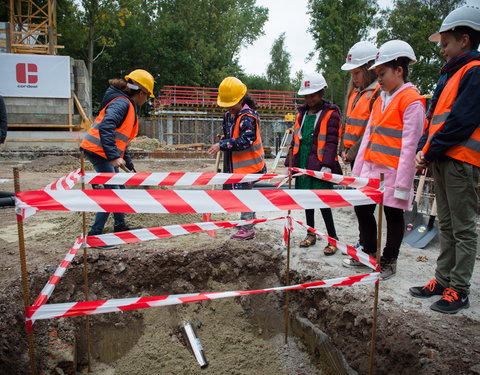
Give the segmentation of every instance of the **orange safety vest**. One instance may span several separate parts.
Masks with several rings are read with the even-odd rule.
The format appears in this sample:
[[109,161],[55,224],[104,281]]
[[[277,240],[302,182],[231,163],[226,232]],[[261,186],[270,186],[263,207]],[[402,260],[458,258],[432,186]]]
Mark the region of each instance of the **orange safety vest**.
[[260,133],[258,117],[249,113],[242,113],[236,120],[234,125],[232,137],[237,139],[240,135],[240,124],[243,117],[246,116],[252,117],[255,121],[256,135],[256,139],[246,150],[232,151],[232,164],[234,173],[256,173],[262,170],[265,166],[264,157],[264,151]]
[[[121,150],[123,155],[129,142],[134,138],[135,138],[138,132],[138,121],[133,104],[127,99],[129,104],[129,108],[126,116],[122,124],[115,131],[115,135],[116,147]],[[115,98],[111,101],[102,109],[82,141],[80,147],[86,150],[88,150],[106,159],[107,158],[102,145],[99,132],[100,125],[105,115],[108,105],[118,98],[125,97],[121,96]]]
[[[370,116],[372,100],[380,89],[380,85],[377,85],[373,91],[367,91],[360,94],[357,92],[353,91],[349,97],[343,138],[343,144],[346,149],[350,148],[359,141],[361,137],[364,133]],[[361,95],[353,109],[352,107],[357,95]]]
[[[435,134],[443,128],[444,124],[450,113],[458,93],[459,86],[462,78],[468,70],[475,66],[480,66],[480,61],[473,61],[460,68],[448,81],[439,98],[432,117],[430,124],[427,142],[422,150],[424,154],[428,151],[431,141]],[[456,145],[449,148],[444,154],[455,159],[461,161],[480,167],[480,123],[469,138]]]
[[[327,130],[327,125],[331,115],[336,111],[332,109],[328,110],[321,121],[317,139],[317,157],[319,161],[323,161],[323,157],[325,149]],[[294,126],[293,139],[293,155],[295,155],[299,152],[300,148],[301,122],[300,124],[300,114],[297,114],[296,121]],[[335,160],[339,160],[337,156]]]
[[403,116],[406,109],[410,104],[420,99],[425,107],[425,98],[418,94],[417,90],[412,87],[404,90],[396,95],[382,112],[382,108],[383,102],[381,96],[376,100],[372,109],[372,115],[370,126],[370,134],[369,141],[365,150],[364,159],[373,162],[395,168],[398,168],[399,159],[402,147],[403,127]]

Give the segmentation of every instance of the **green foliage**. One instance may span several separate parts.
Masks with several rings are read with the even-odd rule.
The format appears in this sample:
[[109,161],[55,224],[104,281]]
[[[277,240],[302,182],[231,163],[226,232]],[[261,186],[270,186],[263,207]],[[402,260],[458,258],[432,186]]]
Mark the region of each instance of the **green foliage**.
[[419,89],[421,93],[426,94],[432,92],[439,76],[439,71],[444,62],[439,53],[439,49],[438,44],[429,41],[427,38],[438,30],[444,18],[463,1],[459,0],[396,0],[392,10],[386,10],[382,11],[383,29],[377,33],[377,42],[379,46],[388,40],[397,39],[403,40],[410,44],[414,50],[418,61],[411,69],[410,79]]
[[285,49],[285,33],[282,33],[274,42],[270,51],[271,61],[267,68],[267,81],[271,84],[272,90],[288,90],[291,84],[290,79],[290,72],[291,68],[290,61],[290,54]]
[[[241,71],[238,62],[238,54],[241,47],[250,44],[263,33],[263,26],[268,18],[267,8],[256,6],[255,0],[158,0],[154,1],[144,0],[82,0],[83,9],[79,8],[74,0],[61,0],[62,21],[58,26],[58,32],[64,34],[62,41],[66,47],[65,53],[73,57],[88,60],[88,39],[93,40],[92,60],[96,58],[93,65],[93,101],[99,103],[110,78],[123,76],[134,69],[140,68],[148,70],[155,77],[155,92],[164,85],[207,86],[218,86],[222,79],[229,75],[239,75]],[[93,39],[89,34],[93,28],[94,34]]]
[[336,104],[342,106],[345,98],[348,79],[348,74],[340,69],[344,62],[348,51],[356,42],[367,39],[369,29],[376,25],[376,14],[378,10],[377,0],[308,0],[309,12],[311,19],[310,31],[315,42],[315,49],[318,53],[319,59],[317,67],[324,75],[328,84],[327,99],[332,101]]

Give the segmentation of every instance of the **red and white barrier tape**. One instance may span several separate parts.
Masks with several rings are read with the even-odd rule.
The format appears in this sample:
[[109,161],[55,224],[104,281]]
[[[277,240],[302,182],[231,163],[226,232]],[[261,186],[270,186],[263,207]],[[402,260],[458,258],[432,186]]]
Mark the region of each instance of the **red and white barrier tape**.
[[82,174],[80,169],[76,169],[78,170],[73,171],[51,183],[45,186],[42,190],[69,190],[77,183],[81,180]]
[[223,173],[172,172],[168,173],[85,173],[84,182],[88,184],[132,185],[139,186],[196,186],[217,185],[251,182],[262,180],[266,180],[285,177],[284,175],[272,174],[253,174]]
[[172,305],[231,297],[277,291],[309,289],[357,285],[375,283],[379,278],[379,272],[374,273],[344,277],[287,286],[245,291],[233,291],[169,295],[146,297],[127,298],[93,301],[52,304],[47,304],[39,306],[26,307],[27,327],[34,320],[79,316],[105,313],[126,311],[129,310]]
[[151,213],[215,213],[238,212],[256,212],[307,209],[339,207],[375,204],[382,201],[383,192],[371,189],[361,190],[208,190],[137,190],[115,189],[95,189],[93,190],[51,190],[27,191],[16,193],[16,211],[20,218],[25,218],[32,215],[39,210],[94,212]]
[[39,295],[34,302],[32,306],[39,306],[45,304],[50,297],[59,281],[71,263],[71,262],[80,248],[83,242],[83,237],[81,234],[76,241],[67,254],[64,259],[58,267],[50,278],[45,286],[42,290]]
[[[360,189],[361,188],[366,188],[379,189],[381,185],[380,183],[380,179],[365,178],[348,176],[341,175],[323,172],[304,169],[293,167],[288,170],[298,172],[291,177],[296,177],[304,175],[310,176],[319,179],[331,182],[340,185],[352,187]],[[288,177],[277,184],[277,188],[283,185],[288,179]]]
[[[94,173],[88,172],[83,174],[83,182],[87,184],[133,185],[136,186],[198,186],[217,185],[250,182],[280,178],[287,178],[287,175],[279,174],[250,174],[228,173],[177,172],[157,173]],[[359,178],[297,168],[291,168],[291,171],[298,172],[293,176],[307,175],[341,185],[359,188],[363,188],[368,187],[376,189],[380,188],[380,183],[379,179]],[[43,190],[69,190],[82,179],[82,174],[80,168],[70,173],[47,185]]]
[[138,242],[183,235],[205,231],[216,230],[224,228],[229,228],[251,224],[255,224],[277,220],[284,219],[284,217],[278,217],[276,218],[265,218],[245,220],[226,221],[206,222],[202,222],[186,224],[173,225],[158,227],[130,230],[131,231],[118,232],[86,237],[86,247],[96,247],[108,245],[115,245]]
[[329,236],[299,221],[295,220],[294,221],[305,228],[310,232],[315,234],[318,236],[323,237],[327,239],[329,243],[337,247],[342,253],[347,254],[353,258],[359,261],[366,266],[371,268],[379,272],[379,270],[377,266],[376,259],[370,256],[366,253],[354,247]]

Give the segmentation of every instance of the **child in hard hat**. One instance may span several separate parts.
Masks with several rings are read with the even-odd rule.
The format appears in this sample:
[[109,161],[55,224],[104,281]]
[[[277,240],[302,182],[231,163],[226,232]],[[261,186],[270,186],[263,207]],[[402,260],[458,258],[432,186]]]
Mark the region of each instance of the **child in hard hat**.
[[341,69],[350,72],[350,79],[348,92],[346,100],[345,119],[339,149],[341,157],[344,163],[351,164],[352,168],[366,128],[374,102],[380,93],[380,87],[377,80],[375,70],[368,70],[374,63],[378,50],[376,46],[370,42],[366,41],[361,41],[352,46],[348,52],[345,64],[342,65]]
[[[350,79],[345,108],[345,118],[339,148],[339,154],[345,164],[350,164],[352,169],[368,122],[373,104],[380,94],[380,86],[378,83],[375,70],[368,70],[374,64],[378,49],[375,45],[367,41],[360,41],[351,47],[347,54],[346,61],[340,69],[350,72]],[[363,249],[365,240],[361,237],[353,247]],[[363,222],[359,222],[359,232],[364,233],[360,228]]]
[[[260,132],[259,118],[254,100],[247,93],[247,87],[236,77],[227,77],[221,83],[218,90],[217,104],[226,109],[223,120],[223,137],[221,141],[213,145],[208,151],[211,155],[215,155],[220,151],[224,151],[224,173],[266,173],[264,158],[264,152]],[[231,238],[238,240],[249,240],[255,237],[254,225],[250,224],[241,227]],[[241,220],[255,219],[255,212],[241,212]],[[252,183],[233,184],[233,189],[252,189]]]
[[422,169],[428,165],[433,173],[440,231],[440,252],[437,262],[434,279],[424,286],[410,288],[410,292],[414,297],[423,298],[443,296],[430,306],[432,310],[443,313],[453,314],[469,306],[470,280],[472,276],[477,250],[477,239],[476,222],[478,203],[477,186],[479,182],[480,166],[480,57],[478,50],[480,38],[480,6],[466,5],[451,12],[442,23],[439,32],[429,37],[430,41],[440,42],[440,52],[446,60],[427,115],[429,126],[418,144],[416,160],[417,168]]
[[[418,92],[414,85],[408,82],[408,66],[416,62],[414,51],[408,43],[400,40],[393,40],[381,45],[375,63],[370,69],[375,69],[382,91],[378,99],[374,103],[371,114],[355,163],[352,173],[355,176],[367,178],[378,178],[384,173],[384,209],[387,225],[387,240],[380,260],[381,278],[387,279],[395,275],[397,260],[404,233],[404,210],[410,207],[413,197],[413,181],[415,173],[414,162],[417,144],[423,128],[425,116],[425,100]],[[377,245],[377,227],[374,213],[376,204],[356,206],[356,212],[360,227],[360,236],[363,240],[364,252],[375,257]],[[357,267],[364,266],[354,259],[348,259],[343,262],[344,266]]]
[[[153,97],[154,79],[150,73],[142,69],[138,69],[125,76],[125,80],[121,79],[112,79],[108,81],[110,85],[106,91],[101,104],[102,109],[81,143],[80,148],[92,164],[96,172],[118,173],[120,167],[125,167],[132,171],[134,167],[132,160],[128,152],[128,143],[138,134],[138,107],[144,104],[149,97]],[[87,235],[98,235],[102,233],[109,214],[108,212],[97,212],[95,220]],[[126,225],[124,213],[114,213],[114,233],[131,229]],[[118,189],[124,187],[116,185],[105,185],[104,188],[111,189]],[[99,188],[99,185],[94,185],[93,188]]]
[[[291,166],[306,169],[338,174],[343,174],[338,162],[337,153],[341,117],[339,107],[324,100],[324,90],[328,86],[322,74],[315,73],[306,74],[301,83],[298,94],[304,96],[305,105],[299,107],[294,127],[294,132],[289,154],[284,165],[289,167],[291,157]],[[295,181],[295,189],[332,189],[332,183],[308,176],[298,176]],[[329,236],[337,239],[337,236],[331,208],[322,208],[321,212]],[[316,244],[316,235],[308,231],[305,239],[300,242],[299,247],[308,247]],[[315,229],[314,209],[305,209],[306,224]],[[324,249],[324,254],[328,256],[336,253],[337,249],[334,245],[328,244]]]

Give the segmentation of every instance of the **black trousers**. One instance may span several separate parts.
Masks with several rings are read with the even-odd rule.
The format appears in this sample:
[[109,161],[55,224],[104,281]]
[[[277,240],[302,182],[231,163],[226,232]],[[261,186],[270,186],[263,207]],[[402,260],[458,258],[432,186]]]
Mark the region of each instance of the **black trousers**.
[[[329,208],[320,209],[327,231],[327,234],[331,237],[337,238],[336,231],[333,219],[332,210]],[[315,228],[315,220],[314,218],[315,214],[314,209],[307,209],[306,211],[305,209],[306,218],[306,222],[310,227]]]
[[[387,237],[386,244],[383,250],[383,257],[390,260],[397,259],[402,241],[404,232],[404,211],[401,209],[385,206],[383,206],[387,224]],[[374,215],[376,204],[371,205],[355,206],[355,212],[357,216],[360,235],[360,244],[364,247],[364,251],[369,254],[375,254],[377,246],[377,223]]]

